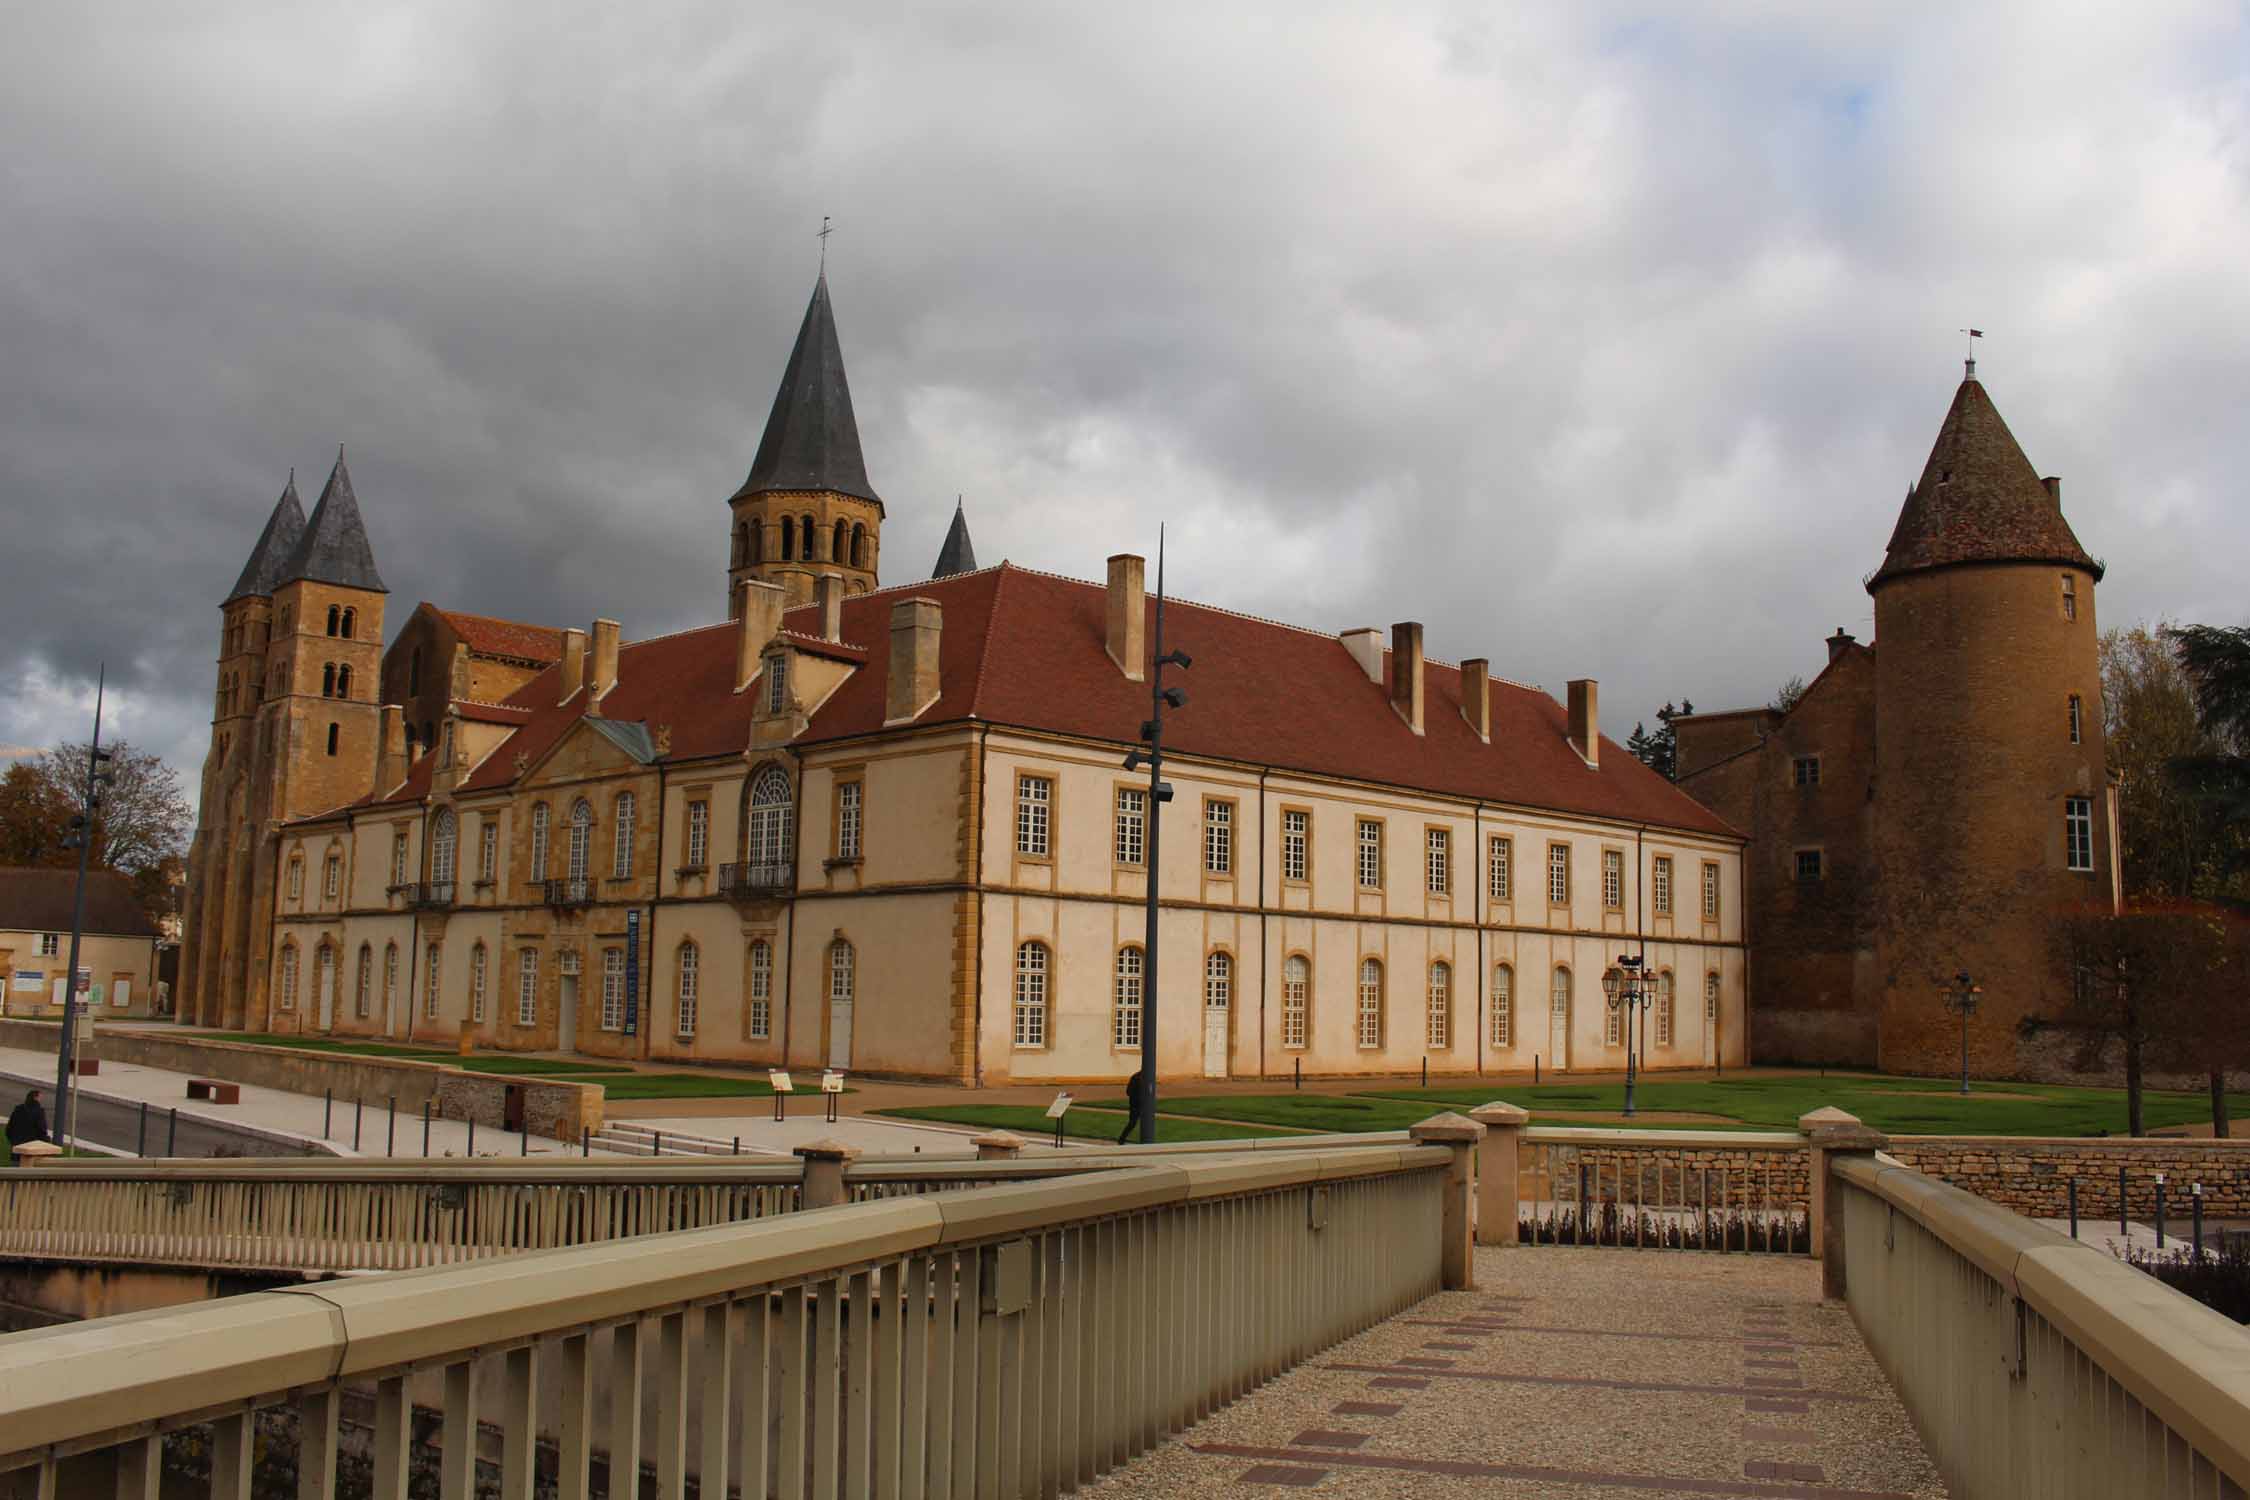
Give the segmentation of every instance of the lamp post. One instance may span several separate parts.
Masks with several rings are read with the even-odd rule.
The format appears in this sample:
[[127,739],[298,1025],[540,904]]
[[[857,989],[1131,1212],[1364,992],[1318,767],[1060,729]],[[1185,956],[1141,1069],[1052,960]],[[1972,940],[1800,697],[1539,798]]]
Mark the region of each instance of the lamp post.
[[1655,1002],[1656,977],[1645,970],[1643,960],[1637,956],[1621,955],[1602,975],[1602,986],[1609,1009],[1624,1011],[1624,1030],[1627,1052],[1624,1115],[1631,1118],[1636,1112],[1635,1090],[1636,1080],[1634,1037],[1637,1030],[1639,1010]]
[[1160,834],[1162,807],[1173,799],[1173,788],[1162,779],[1164,718],[1167,707],[1176,710],[1186,705],[1180,688],[1164,686],[1165,667],[1190,668],[1192,659],[1183,651],[1164,649],[1164,546],[1161,526],[1154,616],[1153,666],[1149,672],[1152,716],[1141,725],[1141,737],[1149,748],[1130,752],[1124,764],[1129,774],[1146,766],[1149,778],[1147,801],[1145,924],[1141,993],[1141,1068],[1145,1079],[1147,1110],[1141,1121],[1141,1141],[1148,1145],[1156,1142]]
[[1964,970],[1954,976],[1954,988],[1944,992],[1943,1001],[1947,1010],[1960,1017],[1961,1063],[1959,1092],[1963,1097],[1970,1094],[1968,1067],[1968,1020],[1976,1012],[1981,996],[1981,987],[1973,983],[1970,974]]

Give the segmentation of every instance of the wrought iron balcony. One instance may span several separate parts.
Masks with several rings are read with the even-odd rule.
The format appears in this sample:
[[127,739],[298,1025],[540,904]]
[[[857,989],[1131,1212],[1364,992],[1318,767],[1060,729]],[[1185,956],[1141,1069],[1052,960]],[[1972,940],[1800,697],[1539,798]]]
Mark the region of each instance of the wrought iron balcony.
[[552,907],[571,908],[591,906],[594,899],[595,882],[590,879],[566,879],[548,879],[543,882],[545,904]]
[[792,859],[769,861],[723,864],[719,866],[718,887],[721,894],[735,900],[771,899],[791,894],[794,890],[795,868]]
[[455,902],[456,882],[449,880],[411,883],[402,888],[407,904],[412,908],[431,909],[450,908]]

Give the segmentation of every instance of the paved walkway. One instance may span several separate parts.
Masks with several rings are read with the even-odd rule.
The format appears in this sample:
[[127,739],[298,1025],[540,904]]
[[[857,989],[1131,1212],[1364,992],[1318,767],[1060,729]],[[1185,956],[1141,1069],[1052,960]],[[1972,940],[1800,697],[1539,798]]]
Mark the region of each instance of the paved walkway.
[[1162,1496],[1253,1495],[1300,1489],[1344,1496],[1500,1495],[1548,1500],[1711,1500],[1715,1497],[1812,1500],[1932,1500],[1948,1492],[1842,1305],[1820,1302],[1817,1265],[1810,1260],[1615,1250],[1539,1248],[1477,1251],[1478,1291],[1440,1294],[1293,1371],[1087,1490],[1101,1500]]

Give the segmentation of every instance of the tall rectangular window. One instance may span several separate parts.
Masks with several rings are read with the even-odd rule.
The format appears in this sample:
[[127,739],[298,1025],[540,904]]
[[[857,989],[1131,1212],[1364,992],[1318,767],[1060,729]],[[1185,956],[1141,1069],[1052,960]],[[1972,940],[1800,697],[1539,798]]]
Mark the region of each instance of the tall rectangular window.
[[1309,878],[1309,813],[1302,810],[1285,810],[1282,815],[1282,878],[1287,881],[1304,882]]
[[2073,744],[2082,743],[2082,703],[2079,695],[2073,694],[2069,696],[2067,705],[2069,742]]
[[1232,815],[1234,803],[1222,800],[1206,800],[1204,804],[1204,866],[1207,873],[1232,874]]
[[1654,912],[1668,916],[1673,910],[1672,890],[1673,870],[1673,861],[1670,856],[1660,855],[1654,857],[1652,864],[1651,892]]
[[1303,955],[1292,955],[1284,962],[1282,983],[1283,1003],[1282,1043],[1285,1047],[1302,1048],[1307,1046],[1309,1005],[1309,962]]
[[2077,617],[2077,603],[2074,574],[2064,573],[2061,577],[2061,600],[2062,614],[2066,621],[2074,621]]
[[341,861],[339,856],[331,854],[325,859],[324,872],[324,896],[331,899],[336,898],[340,893]]
[[1623,904],[1622,852],[1615,850],[1604,850],[1602,854],[1602,890],[1604,908],[1611,910],[1622,910]]
[[1426,868],[1427,892],[1432,895],[1445,895],[1450,893],[1450,831],[1442,828],[1427,829]]
[[292,857],[288,867],[288,896],[291,901],[301,900],[303,888],[303,862],[301,857]]
[[537,1024],[537,1011],[538,954],[536,949],[526,948],[521,951],[519,967],[518,1026],[529,1027]]
[[1383,969],[1379,960],[1369,956],[1361,961],[1359,975],[1356,1031],[1358,1046],[1364,1050],[1382,1046],[1384,1010]]
[[1702,915],[1706,921],[1718,921],[1720,914],[1720,892],[1719,865],[1714,862],[1705,862],[1702,867]]
[[696,1034],[699,1016],[699,950],[693,942],[681,944],[678,954],[678,992],[676,1035],[682,1039],[692,1039]]
[[487,948],[480,942],[472,948],[470,970],[470,1020],[479,1023],[485,1022],[487,1010]]
[[768,714],[781,714],[788,703],[787,670],[787,656],[777,653],[768,659],[767,666],[768,679],[766,705]]
[[2090,871],[2094,869],[2092,806],[2090,798],[2075,797],[2065,799],[2066,862],[2069,869],[2075,871]]
[[1364,889],[1381,889],[1383,882],[1383,829],[1380,822],[1370,819],[1359,819],[1357,825],[1357,857],[1359,886]]
[[425,958],[426,966],[425,991],[425,1018],[436,1019],[440,1012],[441,990],[440,984],[441,950],[439,944],[431,943],[426,946]]
[[1147,793],[1143,788],[1120,788],[1116,792],[1114,835],[1114,857],[1117,864],[1140,867],[1145,861],[1145,845]]
[[1049,858],[1051,848],[1050,823],[1053,783],[1051,778],[1020,774],[1017,781],[1016,846],[1019,855],[1040,858]]
[[409,867],[408,854],[409,844],[408,835],[403,832],[394,834],[391,869],[391,883],[394,887],[406,884]]
[[685,862],[689,869],[705,869],[707,862],[709,826],[709,803],[706,799],[688,803],[685,845]]
[[1566,844],[1555,843],[1549,845],[1549,900],[1551,905],[1568,905],[1570,901],[1570,850]]
[[863,782],[853,780],[839,783],[837,787],[836,858],[855,861],[861,857],[863,818]]
[[762,1040],[771,1038],[771,1003],[772,947],[765,939],[757,939],[751,943],[749,951],[749,998],[748,1029],[750,1040]]
[[608,1031],[622,1031],[626,1003],[624,951],[620,948],[608,948],[603,951],[602,997],[601,1004],[601,1029]]
[[1496,902],[1512,902],[1512,838],[1494,835],[1488,839],[1488,887],[1490,899]]
[[1113,1047],[1136,1048],[1142,1044],[1142,1007],[1145,989],[1143,950],[1137,947],[1124,947],[1118,951],[1115,970],[1113,1020]]
[[480,823],[479,878],[482,883],[491,883],[496,879],[498,822],[496,818],[487,815]]

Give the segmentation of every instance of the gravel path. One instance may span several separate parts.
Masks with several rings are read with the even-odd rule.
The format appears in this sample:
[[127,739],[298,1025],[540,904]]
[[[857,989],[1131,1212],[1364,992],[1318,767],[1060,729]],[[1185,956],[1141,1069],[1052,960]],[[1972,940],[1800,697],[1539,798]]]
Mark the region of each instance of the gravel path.
[[1810,1260],[1589,1249],[1479,1249],[1476,1291],[1439,1294],[1291,1372],[1085,1491],[1104,1500],[1162,1496],[1263,1494],[1300,1489],[1345,1496],[1501,1495],[1533,1499],[1765,1497],[1769,1500],[1937,1500],[1948,1492],[1842,1305],[1820,1302],[1817,1265]]

